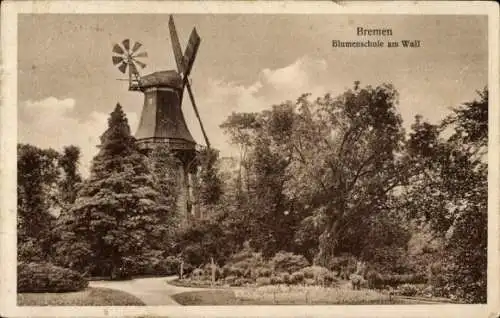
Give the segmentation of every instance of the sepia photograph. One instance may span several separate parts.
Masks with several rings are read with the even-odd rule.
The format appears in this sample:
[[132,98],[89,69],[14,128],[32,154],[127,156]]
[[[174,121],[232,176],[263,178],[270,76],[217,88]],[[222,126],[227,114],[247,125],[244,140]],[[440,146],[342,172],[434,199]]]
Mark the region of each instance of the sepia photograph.
[[219,3],[173,5],[132,1],[120,7],[104,1],[103,13],[93,6],[86,12],[82,1],[73,11],[58,5],[20,10],[2,25],[2,52],[6,47],[5,33],[17,40],[2,57],[3,71],[12,90],[2,81],[2,122],[2,248],[15,247],[2,255],[4,295],[12,297],[2,303],[15,307],[18,313],[72,315],[118,315],[104,308],[130,308],[134,316],[149,308],[169,308],[159,312],[166,316],[211,312],[214,316],[257,315],[312,313],[319,308],[364,310],[370,315],[424,308],[427,316],[461,304],[464,318],[474,308],[485,317],[498,310],[498,201],[498,154],[498,63],[498,6],[486,2],[473,8],[472,13],[427,11],[423,13],[318,10],[308,13],[296,5],[276,5],[260,12],[257,2],[232,6]]

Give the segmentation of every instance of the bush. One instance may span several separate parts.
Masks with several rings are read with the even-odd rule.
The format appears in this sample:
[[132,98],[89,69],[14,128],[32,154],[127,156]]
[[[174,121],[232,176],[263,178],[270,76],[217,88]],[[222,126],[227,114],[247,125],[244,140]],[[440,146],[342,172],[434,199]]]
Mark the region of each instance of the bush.
[[178,257],[173,256],[169,256],[164,259],[160,261],[159,267],[161,268],[164,275],[171,275],[176,274],[180,271],[180,267],[181,261]]
[[361,275],[355,274],[351,274],[350,279],[352,286],[353,289],[358,289],[358,290],[363,286],[361,286],[364,280],[364,279]]
[[396,288],[400,285],[407,284],[422,284],[426,282],[426,277],[422,274],[390,274],[382,275],[376,271],[372,270],[367,273],[366,276],[369,288],[376,289],[382,289],[386,287],[391,287]]
[[271,278],[265,277],[258,277],[256,280],[256,285],[259,286],[271,285],[272,283],[272,282]]
[[334,284],[337,280],[333,272],[324,267],[318,266],[312,266],[308,267],[304,267],[301,271],[304,275],[304,278],[309,279],[313,279],[315,282],[315,284],[322,285],[330,285]]
[[234,276],[230,275],[232,276],[228,276],[224,278],[225,283],[230,284],[228,285],[233,285],[235,282],[237,278],[238,277]]
[[333,271],[337,272],[343,279],[349,279],[350,274],[354,273],[356,269],[357,261],[355,257],[351,255],[341,255],[343,256],[334,257],[329,261],[328,268]]
[[418,274],[398,274],[394,275],[382,275],[382,279],[383,279],[385,285],[393,287],[396,287],[403,284],[421,284],[426,282],[427,280],[425,276],[426,275]]
[[256,278],[259,277],[269,277],[272,275],[272,271],[270,268],[264,267],[258,267],[252,272],[255,274],[251,275]]
[[270,282],[272,285],[276,285],[283,284],[285,283],[283,278],[281,276],[277,276],[275,275],[270,278]]
[[328,272],[330,273],[326,273],[322,278],[322,283],[327,286],[331,286],[336,285],[336,284],[338,281],[335,274],[332,272]]
[[113,268],[111,275],[111,279],[114,280],[128,280],[132,278],[132,273],[129,269],[129,267],[127,267],[121,266],[123,267],[119,267]]
[[283,283],[288,284],[290,283],[291,279],[291,275],[287,273],[280,273],[279,276],[283,282]]
[[[206,264],[203,268],[204,273],[204,277],[211,280],[212,278],[212,264],[210,263],[208,264]],[[217,280],[221,278],[222,276],[222,269],[216,265],[215,266],[215,280]]]
[[203,269],[197,268],[193,270],[191,274],[191,278],[194,279],[199,280],[203,278],[204,277],[204,273]]
[[304,256],[300,255],[292,254],[294,253],[280,251],[280,252],[276,253],[274,257],[270,261],[270,263],[275,272],[286,272],[291,273],[299,270],[302,268],[309,266],[309,262]]
[[19,263],[17,267],[17,286],[18,292],[65,292],[82,290],[88,286],[88,281],[79,273],[75,271],[48,263],[32,263]]
[[243,277],[244,275],[244,269],[239,267],[233,266],[229,266],[231,267],[227,267],[227,272],[230,276]]
[[373,289],[383,289],[385,285],[381,274],[376,271],[372,270],[367,272],[366,278],[368,283],[368,288]]
[[128,266],[129,270],[132,275],[174,275],[179,273],[181,260],[175,256],[171,256],[165,257],[156,255],[152,255],[140,260],[129,259],[130,266]]
[[299,271],[291,274],[290,279],[290,284],[299,284],[303,282],[304,280],[304,273],[300,271]]
[[415,296],[418,292],[419,291],[418,289],[415,285],[411,284],[403,284],[398,287],[398,293],[403,296]]
[[305,285],[308,286],[312,286],[316,284],[316,283],[315,279],[307,278],[304,281]]

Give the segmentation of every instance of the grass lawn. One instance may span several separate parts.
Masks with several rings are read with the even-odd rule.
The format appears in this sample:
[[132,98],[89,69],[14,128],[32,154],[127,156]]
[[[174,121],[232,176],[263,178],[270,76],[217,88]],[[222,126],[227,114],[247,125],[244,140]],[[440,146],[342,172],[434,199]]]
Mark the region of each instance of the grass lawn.
[[84,290],[76,292],[58,293],[19,293],[17,296],[17,302],[19,306],[128,306],[138,306],[145,305],[141,300],[134,296],[124,292],[106,288],[95,288],[89,287]]
[[403,299],[391,298],[387,295],[382,294],[372,290],[352,290],[341,288],[327,288],[312,286],[265,286],[261,287],[233,288],[217,290],[197,291],[180,293],[172,296],[177,302],[183,305],[292,305],[348,305],[369,304],[373,305],[380,304],[405,304],[416,303],[413,301],[408,301]]

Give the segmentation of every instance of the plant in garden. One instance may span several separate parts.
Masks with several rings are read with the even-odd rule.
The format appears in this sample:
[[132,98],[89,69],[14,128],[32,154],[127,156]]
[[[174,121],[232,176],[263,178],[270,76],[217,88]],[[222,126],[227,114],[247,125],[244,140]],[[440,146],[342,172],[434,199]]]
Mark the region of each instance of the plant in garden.
[[79,273],[66,268],[59,267],[49,263],[42,263],[28,262],[30,263],[19,262],[17,268],[17,292],[23,293],[24,292],[69,292],[82,290],[88,286],[88,281]]

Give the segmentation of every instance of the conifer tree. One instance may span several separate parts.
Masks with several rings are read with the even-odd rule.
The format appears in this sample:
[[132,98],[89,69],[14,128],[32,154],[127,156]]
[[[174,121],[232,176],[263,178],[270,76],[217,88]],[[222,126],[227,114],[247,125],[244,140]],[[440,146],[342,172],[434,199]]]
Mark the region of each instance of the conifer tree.
[[169,209],[161,199],[161,195],[151,173],[147,157],[140,153],[121,106],[118,103],[108,120],[108,128],[101,137],[100,152],[93,158],[90,177],[80,188],[76,199],[68,214],[62,217],[63,239],[59,247],[61,262],[68,266],[81,270],[90,270],[93,275],[112,275],[119,269],[131,270],[133,266],[133,261],[138,259],[165,236],[168,231],[168,226],[164,221]]

